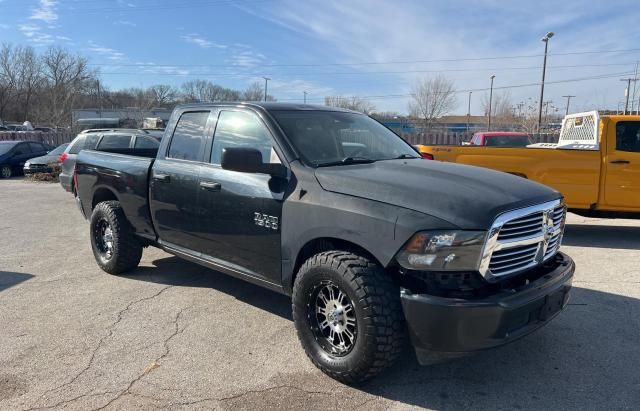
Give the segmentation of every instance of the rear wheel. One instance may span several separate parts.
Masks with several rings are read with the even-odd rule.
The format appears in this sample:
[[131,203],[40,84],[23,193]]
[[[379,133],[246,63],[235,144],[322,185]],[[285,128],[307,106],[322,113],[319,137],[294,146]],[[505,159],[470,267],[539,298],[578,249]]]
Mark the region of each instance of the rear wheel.
[[3,178],[7,179],[11,177],[12,175],[12,170],[10,166],[6,165],[0,167],[0,176]]
[[142,246],[136,237],[132,228],[127,220],[119,202],[115,201],[106,201],[98,204],[93,211],[90,224],[90,233],[93,253],[96,261],[101,269],[111,274],[120,274],[133,269],[138,266],[142,255]]
[[293,292],[293,316],[299,339],[307,355],[318,368],[331,377],[344,383],[355,384],[366,380],[376,375],[394,362],[403,349],[406,336],[406,328],[400,302],[399,289],[379,265],[365,257],[343,251],[328,251],[313,256],[302,265],[295,282]]

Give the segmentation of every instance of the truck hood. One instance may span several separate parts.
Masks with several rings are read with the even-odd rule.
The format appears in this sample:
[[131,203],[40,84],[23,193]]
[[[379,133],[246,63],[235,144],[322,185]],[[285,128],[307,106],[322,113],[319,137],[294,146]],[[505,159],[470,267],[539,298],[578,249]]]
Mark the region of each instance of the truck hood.
[[449,222],[463,229],[489,229],[496,216],[506,211],[554,200],[561,197],[560,193],[543,185],[509,174],[472,166],[418,159],[379,161],[375,163],[316,168],[315,174],[319,183],[325,190],[342,194],[355,196],[414,210]]

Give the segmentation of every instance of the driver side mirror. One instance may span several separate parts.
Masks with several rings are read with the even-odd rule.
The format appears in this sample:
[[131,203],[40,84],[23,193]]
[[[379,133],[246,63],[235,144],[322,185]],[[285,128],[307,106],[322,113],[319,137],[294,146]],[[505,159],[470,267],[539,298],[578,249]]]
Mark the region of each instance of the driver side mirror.
[[276,177],[285,178],[287,175],[287,169],[281,164],[264,163],[262,159],[262,155],[259,150],[252,148],[225,148],[222,153],[221,166],[223,169],[248,173],[252,173],[267,174]]

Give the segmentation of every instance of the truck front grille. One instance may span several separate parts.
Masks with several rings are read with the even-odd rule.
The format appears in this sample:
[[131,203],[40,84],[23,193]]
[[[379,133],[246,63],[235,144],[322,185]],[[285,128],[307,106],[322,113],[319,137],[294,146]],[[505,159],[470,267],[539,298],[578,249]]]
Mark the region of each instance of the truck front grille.
[[498,217],[490,230],[481,261],[480,272],[488,281],[494,281],[502,277],[521,272],[536,266],[549,259],[557,253],[562,239],[566,212],[566,206],[560,201],[555,201],[508,212]]

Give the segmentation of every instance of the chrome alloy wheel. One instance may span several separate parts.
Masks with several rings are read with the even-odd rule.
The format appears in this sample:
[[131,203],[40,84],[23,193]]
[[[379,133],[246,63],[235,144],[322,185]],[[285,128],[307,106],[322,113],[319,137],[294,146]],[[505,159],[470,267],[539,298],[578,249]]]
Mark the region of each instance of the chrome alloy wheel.
[[311,292],[308,306],[308,318],[311,329],[317,342],[327,353],[338,356],[343,356],[347,354],[353,349],[357,336],[357,323],[353,303],[346,294],[337,285],[329,281],[323,281]]
[[95,227],[94,234],[95,241],[98,249],[103,256],[107,260],[111,259],[113,255],[113,231],[108,221],[102,218]]

